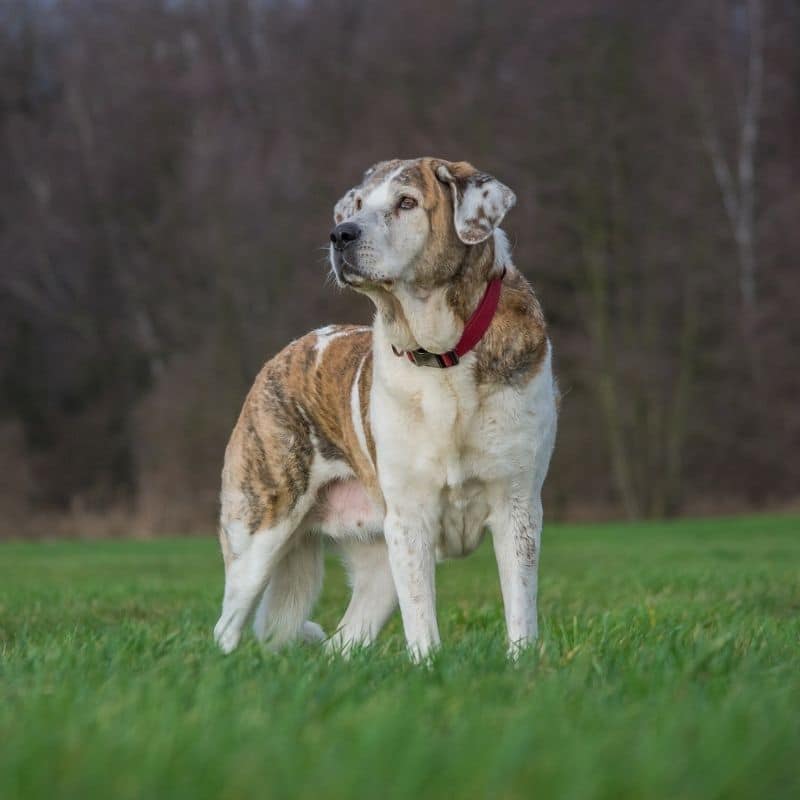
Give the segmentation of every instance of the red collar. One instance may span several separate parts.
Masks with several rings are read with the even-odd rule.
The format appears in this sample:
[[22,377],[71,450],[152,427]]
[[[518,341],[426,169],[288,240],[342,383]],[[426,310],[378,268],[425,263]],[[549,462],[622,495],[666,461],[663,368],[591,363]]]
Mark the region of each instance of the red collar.
[[455,366],[459,363],[461,358],[478,344],[490,326],[498,306],[502,282],[506,272],[505,267],[501,276],[490,280],[483,296],[476,309],[465,325],[462,335],[453,350],[443,353],[433,353],[421,348],[413,351],[401,351],[392,345],[393,352],[398,356],[406,356],[410,362],[418,366],[426,366],[440,368],[447,368]]

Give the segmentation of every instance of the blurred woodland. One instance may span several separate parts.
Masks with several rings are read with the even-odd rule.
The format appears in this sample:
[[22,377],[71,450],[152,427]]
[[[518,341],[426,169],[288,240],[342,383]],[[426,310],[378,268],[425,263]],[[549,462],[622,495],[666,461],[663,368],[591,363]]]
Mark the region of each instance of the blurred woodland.
[[3,535],[206,533],[214,526],[222,449],[259,365],[293,337],[329,322],[370,321],[370,303],[327,282],[326,246],[334,202],[377,159],[426,155],[468,160],[512,186],[519,202],[505,222],[518,265],[534,284],[548,314],[564,399],[558,443],[546,490],[546,514],[557,517],[644,517],[786,506],[797,502],[800,468],[800,0],[563,0],[547,3],[477,0],[379,2],[312,0],[1,0],[0,21],[0,530]]

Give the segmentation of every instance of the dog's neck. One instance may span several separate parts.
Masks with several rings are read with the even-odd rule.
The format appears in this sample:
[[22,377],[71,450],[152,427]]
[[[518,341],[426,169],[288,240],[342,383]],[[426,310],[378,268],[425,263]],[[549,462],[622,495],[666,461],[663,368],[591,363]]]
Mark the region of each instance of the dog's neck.
[[506,238],[502,231],[497,231],[495,236],[480,244],[469,247],[455,274],[443,285],[422,289],[399,284],[390,292],[382,292],[372,297],[377,309],[375,325],[381,328],[380,338],[402,351],[422,348],[430,352],[441,353],[453,349],[463,333],[465,324],[478,305],[490,279],[500,275],[504,267],[510,267]]

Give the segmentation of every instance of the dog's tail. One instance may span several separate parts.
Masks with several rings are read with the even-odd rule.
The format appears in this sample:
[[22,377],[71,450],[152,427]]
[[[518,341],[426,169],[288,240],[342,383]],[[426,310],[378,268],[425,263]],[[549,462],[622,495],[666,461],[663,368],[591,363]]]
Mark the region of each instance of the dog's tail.
[[320,626],[307,619],[320,593],[324,568],[322,541],[320,537],[306,534],[299,539],[274,568],[253,620],[253,629],[257,638],[276,648],[298,639],[311,642],[326,638],[324,632]]

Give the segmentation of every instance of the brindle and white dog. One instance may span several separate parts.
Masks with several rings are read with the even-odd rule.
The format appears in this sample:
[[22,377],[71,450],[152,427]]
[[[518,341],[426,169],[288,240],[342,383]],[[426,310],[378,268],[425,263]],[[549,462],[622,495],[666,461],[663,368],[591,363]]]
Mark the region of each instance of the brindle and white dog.
[[[467,555],[478,546],[487,528],[491,531],[499,570],[510,652],[537,637],[537,572],[542,524],[541,490],[555,442],[558,395],[551,368],[551,349],[540,305],[529,284],[512,263],[505,234],[497,227],[516,200],[511,189],[467,163],[422,158],[378,163],[336,204],[329,259],[338,281],[368,296],[378,309],[372,328],[333,324],[294,341],[265,365],[250,391],[227,448],[222,480],[220,537],[226,573],[223,607],[214,634],[224,652],[234,649],[253,610],[255,636],[279,645],[294,639],[323,640],[326,634],[308,617],[322,584],[324,536],[339,543],[352,583],[351,603],[327,646],[337,651],[372,642],[399,602],[410,656],[420,661],[439,645],[434,578],[436,559]],[[468,353],[454,354],[467,324],[481,306],[486,331]],[[499,289],[499,303],[486,320],[491,286]]]

